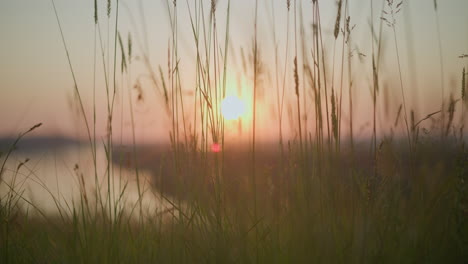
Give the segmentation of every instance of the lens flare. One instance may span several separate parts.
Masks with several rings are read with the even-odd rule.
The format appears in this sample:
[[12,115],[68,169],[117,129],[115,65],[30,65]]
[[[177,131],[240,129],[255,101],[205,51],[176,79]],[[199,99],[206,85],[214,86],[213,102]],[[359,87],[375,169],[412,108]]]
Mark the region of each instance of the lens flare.
[[219,153],[221,150],[221,148],[220,144],[216,143],[213,143],[211,146],[211,148],[212,152],[217,153]]

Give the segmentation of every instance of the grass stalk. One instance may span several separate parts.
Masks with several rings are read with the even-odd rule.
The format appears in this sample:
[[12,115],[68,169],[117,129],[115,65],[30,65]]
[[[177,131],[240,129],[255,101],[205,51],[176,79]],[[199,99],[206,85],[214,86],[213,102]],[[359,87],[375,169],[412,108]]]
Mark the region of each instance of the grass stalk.
[[[258,67],[258,34],[257,30],[258,22],[258,0],[255,0],[255,10],[254,31],[253,67],[254,71],[253,96],[253,107],[252,130],[252,179],[253,197],[254,223],[256,223],[258,219],[257,204],[257,191],[256,168],[256,111],[257,103]],[[256,263],[259,263],[259,233],[258,226],[259,225],[255,224],[255,257]]]

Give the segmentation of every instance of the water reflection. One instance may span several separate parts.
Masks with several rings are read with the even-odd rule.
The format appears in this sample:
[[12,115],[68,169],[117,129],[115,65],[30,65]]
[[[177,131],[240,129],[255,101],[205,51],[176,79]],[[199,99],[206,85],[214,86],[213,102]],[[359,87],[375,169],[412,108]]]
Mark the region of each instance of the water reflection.
[[[51,216],[60,214],[71,215],[74,209],[82,208],[87,205],[91,213],[100,213],[104,211],[107,216],[115,217],[116,213],[120,210],[135,219],[139,217],[141,213],[145,216],[161,215],[172,210],[169,202],[161,197],[151,184],[151,171],[140,169],[138,174],[140,185],[138,189],[135,170],[127,168],[115,163],[108,165],[104,147],[100,146],[97,150],[96,167],[93,158],[91,146],[69,145],[50,148],[46,146],[14,152],[7,161],[0,185],[0,193],[1,201],[5,202],[8,195],[22,195],[18,205],[24,213],[38,214],[38,211]],[[141,195],[141,202],[139,198],[139,191]]]

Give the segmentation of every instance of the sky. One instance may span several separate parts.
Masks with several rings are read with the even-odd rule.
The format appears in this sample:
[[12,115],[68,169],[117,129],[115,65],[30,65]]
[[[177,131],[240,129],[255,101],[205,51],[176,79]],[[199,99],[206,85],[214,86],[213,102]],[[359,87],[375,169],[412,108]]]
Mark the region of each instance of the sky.
[[[0,136],[15,135],[40,122],[44,124],[36,135],[63,136],[81,138],[85,137],[83,120],[77,112],[73,81],[52,5],[50,0],[2,0],[0,4]],[[436,15],[432,0],[412,0],[404,2],[395,27],[403,80],[409,109],[416,109],[417,120],[440,108],[442,67],[446,100],[453,93],[454,98],[459,98],[462,68],[468,66],[468,59],[457,58],[462,54],[468,54],[468,0],[450,0],[438,1],[438,13],[442,58],[441,65]],[[117,96],[114,121],[116,136],[124,141],[130,140],[131,117],[128,113],[129,97],[134,101],[135,130],[138,139],[145,142],[168,140],[170,120],[166,113],[161,96],[146,78],[147,72],[141,59],[142,50],[147,50],[154,71],[161,67],[167,70],[167,54],[171,36],[167,0],[144,0],[138,1],[120,0],[118,30],[125,41],[131,33],[135,46],[132,76],[127,78],[120,75],[120,61],[117,62]],[[88,119],[92,118],[93,108],[94,58],[95,33],[93,1],[55,0],[76,78]],[[354,58],[352,64],[355,108],[356,134],[366,135],[370,118],[371,96],[370,79],[372,75],[371,60],[370,1],[349,0],[351,23],[355,25],[352,35],[352,46],[365,55],[361,60]],[[251,51],[254,35],[255,0],[231,0],[230,27],[230,50],[228,80],[228,93],[250,100],[251,87],[248,74],[242,72],[240,53]],[[272,33],[275,25],[280,65],[284,65],[285,56],[287,15],[286,0],[258,0],[258,39],[260,54],[270,76],[275,76],[275,39]],[[380,92],[379,129],[384,133],[386,121],[394,119],[400,101],[399,78],[393,33],[390,27],[384,26],[381,87],[392,87]],[[195,60],[194,44],[187,5],[193,6],[194,0],[182,1],[177,2],[179,33],[179,52],[183,89],[189,99],[193,90],[193,75]],[[258,111],[258,128],[260,137],[271,139],[278,134],[275,81],[266,81],[262,99]],[[327,58],[331,61],[334,42],[333,31],[337,7],[334,1],[319,0],[324,44]],[[106,58],[108,51],[112,57],[114,45],[115,1],[113,1],[110,21],[106,16],[106,1],[98,0],[100,26],[107,65],[113,67],[113,61]],[[102,62],[98,58],[96,70],[97,135],[103,137],[106,132],[106,101]],[[220,43],[224,44],[227,4],[227,0],[219,0],[216,13]],[[247,116],[245,122],[231,121],[227,122],[228,135],[234,138],[241,134],[248,135],[249,124]],[[305,23],[310,29],[312,5],[310,0],[297,0],[297,12],[303,12]],[[378,29],[382,0],[374,0],[374,24]],[[132,87],[137,81],[141,81],[144,100],[137,101]],[[293,68],[292,45],[293,37],[291,33],[289,57],[286,62],[288,70]],[[286,135],[294,136],[293,124],[285,123]],[[293,87],[292,73],[287,74],[289,92]],[[142,49],[144,41],[143,35],[147,37],[148,49]],[[286,102],[293,102],[294,96],[288,96]],[[143,17],[146,25],[146,34],[142,25]],[[344,119],[349,118],[348,113],[343,113]],[[251,115],[251,104],[246,103]],[[340,64],[338,55],[334,61]],[[207,11],[210,3],[205,1]],[[112,45],[106,45],[109,38]],[[311,109],[304,109],[307,114]]]

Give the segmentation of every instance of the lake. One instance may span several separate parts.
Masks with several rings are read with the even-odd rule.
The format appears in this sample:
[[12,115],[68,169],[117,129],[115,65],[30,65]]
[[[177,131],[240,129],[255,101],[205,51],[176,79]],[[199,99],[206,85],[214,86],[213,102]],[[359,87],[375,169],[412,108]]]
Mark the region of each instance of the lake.
[[[0,186],[0,196],[2,201],[6,201],[7,196],[13,194],[14,200],[19,200],[18,205],[22,211],[31,215],[37,214],[38,210],[47,215],[72,214],[74,208],[82,208],[81,203],[87,203],[91,211],[98,208],[97,212],[105,211],[114,218],[114,209],[119,208],[132,217],[137,217],[142,213],[146,216],[157,215],[168,211],[172,208],[169,202],[163,198],[152,186],[152,179],[150,170],[139,169],[139,189],[135,170],[116,163],[111,163],[108,174],[108,163],[103,145],[98,146],[97,150],[96,167],[93,160],[92,148],[86,144],[74,142],[63,144],[29,144],[14,151],[7,161]],[[139,192],[140,188],[142,210],[139,209]],[[109,199],[112,210],[109,212]],[[5,144],[1,147],[5,151]],[[5,158],[5,153],[1,160]],[[35,206],[37,210],[33,210]]]

